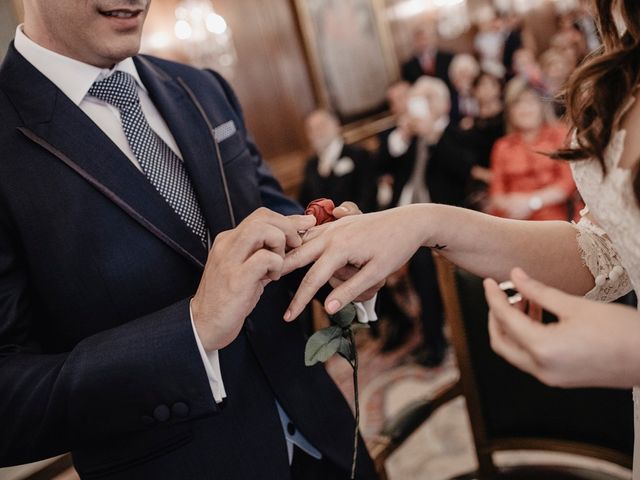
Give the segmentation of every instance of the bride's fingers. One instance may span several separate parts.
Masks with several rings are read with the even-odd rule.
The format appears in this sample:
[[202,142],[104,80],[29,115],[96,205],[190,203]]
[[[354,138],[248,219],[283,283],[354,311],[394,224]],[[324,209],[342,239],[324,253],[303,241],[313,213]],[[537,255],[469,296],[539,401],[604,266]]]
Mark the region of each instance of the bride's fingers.
[[303,279],[288,308],[284,316],[285,321],[291,321],[298,317],[306,306],[313,298],[317,291],[325,285],[333,276],[335,272],[348,263],[346,257],[338,254],[324,255],[320,256],[321,250],[317,256],[320,257],[316,262],[309,270]]
[[360,297],[363,293],[379,285],[384,279],[384,275],[381,276],[380,269],[376,268],[371,261],[352,277],[341,284],[331,292],[325,301],[325,310],[330,314],[334,314],[346,305]]
[[307,243],[313,240],[321,235],[325,229],[319,225],[308,230],[302,234],[301,238],[303,243]]
[[528,373],[535,374],[537,370],[537,366],[534,360],[528,352],[510,338],[505,330],[500,325],[493,314],[489,313],[489,330],[491,345],[492,349],[500,356],[518,368]]
[[503,291],[499,288],[495,281],[488,279],[484,282],[485,290],[485,295],[492,314],[502,330],[525,350],[530,351],[534,348],[544,332],[544,327],[538,323],[531,320],[526,314],[510,305],[507,297]]
[[301,246],[290,251],[286,254],[283,269],[283,276],[308,265],[318,259],[323,253],[325,248],[321,239],[316,239],[307,241]]

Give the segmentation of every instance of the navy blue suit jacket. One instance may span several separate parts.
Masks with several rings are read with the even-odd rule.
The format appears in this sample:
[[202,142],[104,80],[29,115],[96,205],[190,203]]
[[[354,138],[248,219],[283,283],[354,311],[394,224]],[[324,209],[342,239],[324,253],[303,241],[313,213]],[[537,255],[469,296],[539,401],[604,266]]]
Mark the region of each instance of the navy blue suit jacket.
[[[104,133],[74,104],[11,46],[0,71],[0,394],[0,466],[29,462],[70,451],[83,478],[250,479],[285,479],[290,477],[284,437],[275,405],[276,397],[304,435],[330,460],[349,471],[354,422],[351,411],[322,366],[304,367],[304,339],[299,326],[280,320],[291,296],[286,282],[271,283],[237,339],[219,354],[228,397],[223,407],[216,407],[190,324],[189,303],[202,274],[207,252],[156,190]],[[283,195],[246,132],[239,106],[228,84],[217,74],[149,57],[138,57],[134,60],[143,82],[178,143],[212,235],[231,227],[231,215],[225,198],[215,143],[202,113],[214,127],[232,119],[238,132],[218,145],[229,188],[233,214],[239,222],[261,205],[285,214],[298,213],[301,208]],[[359,478],[375,478],[369,457],[361,454]],[[202,112],[189,95],[197,97]]]

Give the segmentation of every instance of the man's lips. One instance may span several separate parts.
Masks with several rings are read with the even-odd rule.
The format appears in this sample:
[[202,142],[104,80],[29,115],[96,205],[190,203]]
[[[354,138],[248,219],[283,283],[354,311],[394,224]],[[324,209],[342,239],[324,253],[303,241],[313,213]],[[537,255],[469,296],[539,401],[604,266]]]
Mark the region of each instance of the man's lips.
[[120,19],[129,19],[134,18],[140,15],[144,11],[139,9],[134,10],[128,9],[113,9],[106,11],[99,11],[100,14],[104,16],[109,17]]

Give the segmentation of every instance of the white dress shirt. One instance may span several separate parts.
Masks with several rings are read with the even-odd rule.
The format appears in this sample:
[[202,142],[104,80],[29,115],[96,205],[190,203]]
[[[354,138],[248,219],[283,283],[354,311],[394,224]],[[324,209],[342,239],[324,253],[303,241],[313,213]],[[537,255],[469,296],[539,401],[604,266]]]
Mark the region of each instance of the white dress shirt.
[[326,178],[330,176],[339,159],[344,147],[344,141],[340,138],[336,138],[323,152],[318,155],[318,174],[323,177]]

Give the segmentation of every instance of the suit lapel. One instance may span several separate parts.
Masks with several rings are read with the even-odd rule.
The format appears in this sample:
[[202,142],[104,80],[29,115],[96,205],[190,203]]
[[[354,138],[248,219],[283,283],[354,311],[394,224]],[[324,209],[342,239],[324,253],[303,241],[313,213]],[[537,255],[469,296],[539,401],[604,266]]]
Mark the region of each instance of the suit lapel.
[[206,121],[213,122],[213,126],[224,123],[227,119],[204,119],[197,107],[180,84],[147,59],[139,56],[135,58],[136,67],[141,78],[148,90],[152,101],[158,109],[173,135],[181,152],[212,236],[222,231],[232,228],[232,221],[228,211],[223,178],[217,158],[218,149]]
[[[9,50],[0,74],[0,83],[20,113],[25,124],[20,130],[29,138],[79,174],[148,230],[190,261],[201,267],[205,264],[207,252],[197,237],[184,223],[141,172],[137,170],[116,145],[69,99],[52,83],[23,58],[12,46]],[[191,156],[202,153],[186,147],[184,136],[175,135],[179,146]],[[159,108],[164,117],[168,109],[173,113],[181,109],[177,108]],[[198,169],[189,169],[192,176],[198,175]],[[164,95],[157,95],[164,101],[171,100]],[[196,123],[190,117],[187,123]]]

